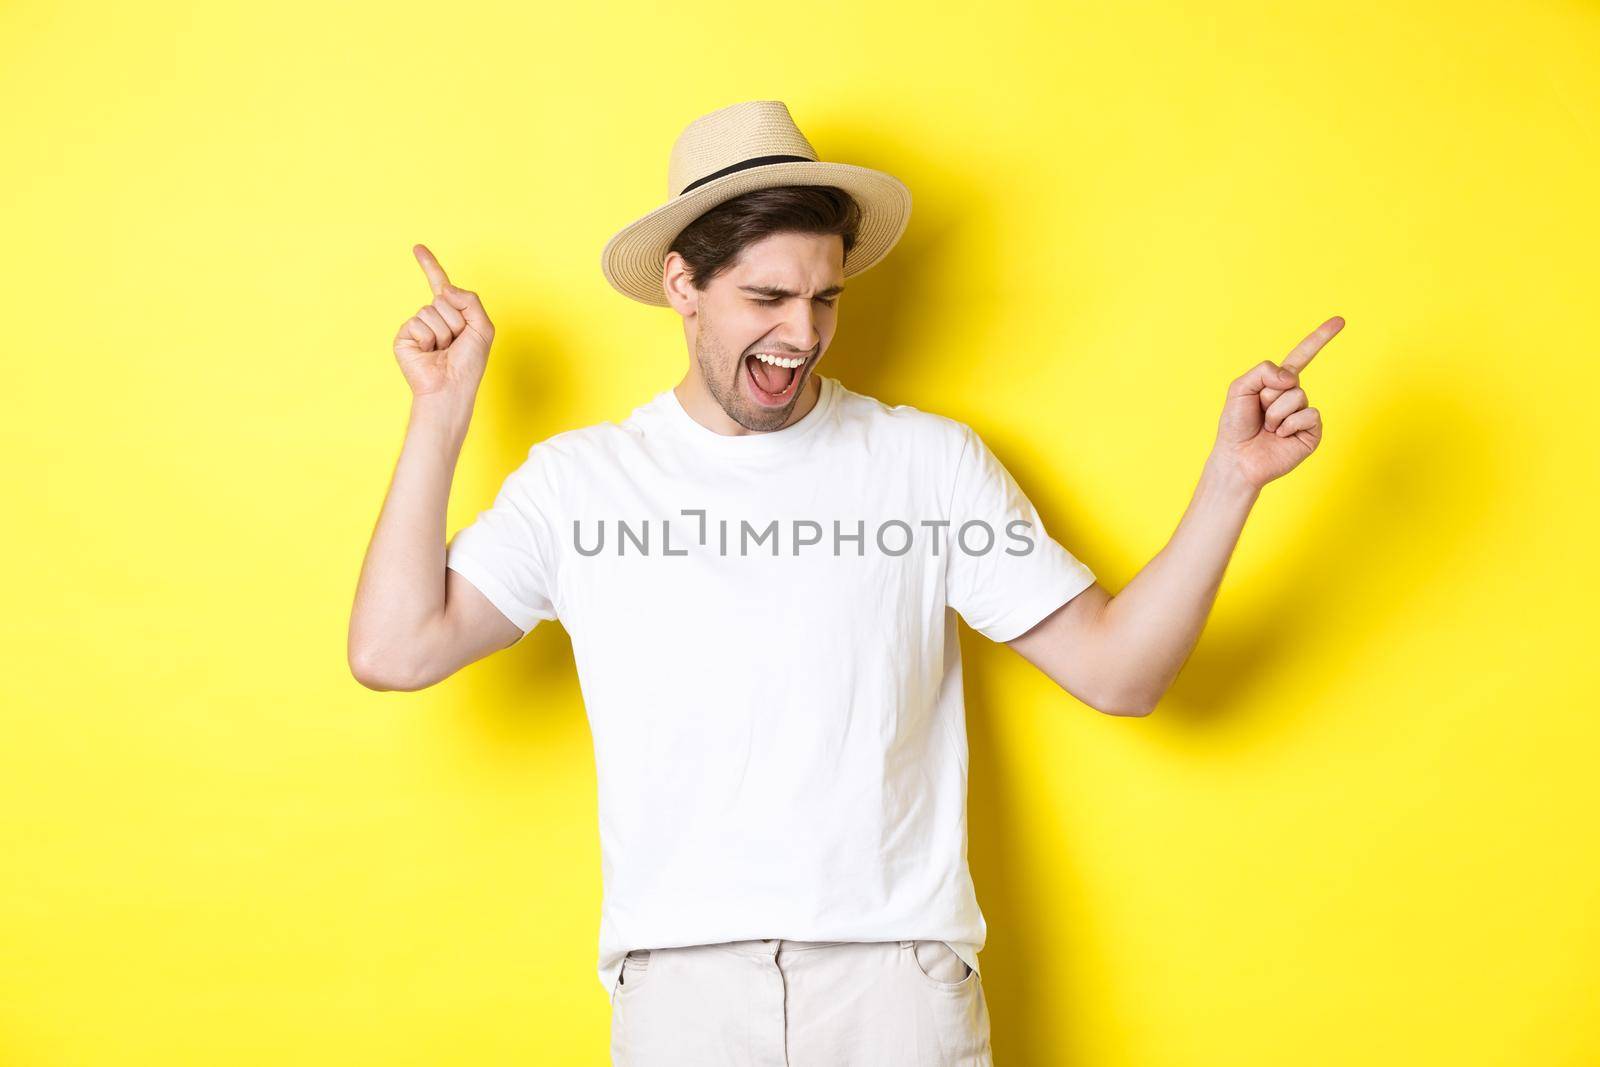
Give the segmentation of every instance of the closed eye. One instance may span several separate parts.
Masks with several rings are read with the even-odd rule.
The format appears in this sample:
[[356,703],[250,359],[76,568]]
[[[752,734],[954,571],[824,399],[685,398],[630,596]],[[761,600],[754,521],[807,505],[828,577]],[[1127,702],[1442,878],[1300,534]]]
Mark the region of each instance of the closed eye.
[[[771,298],[769,299],[755,299],[753,302],[763,306],[773,306],[781,303],[783,298]],[[833,307],[837,298],[831,299],[827,299],[817,298],[819,302],[828,307]]]

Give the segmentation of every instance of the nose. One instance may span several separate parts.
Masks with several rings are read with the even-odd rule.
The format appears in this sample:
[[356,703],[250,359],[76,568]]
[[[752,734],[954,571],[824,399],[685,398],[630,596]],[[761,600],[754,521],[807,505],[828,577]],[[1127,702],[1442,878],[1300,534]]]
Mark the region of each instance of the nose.
[[777,342],[789,346],[797,355],[808,355],[820,344],[820,334],[816,327],[816,313],[809,301],[797,300],[789,302],[794,306],[785,315],[779,332],[776,337]]

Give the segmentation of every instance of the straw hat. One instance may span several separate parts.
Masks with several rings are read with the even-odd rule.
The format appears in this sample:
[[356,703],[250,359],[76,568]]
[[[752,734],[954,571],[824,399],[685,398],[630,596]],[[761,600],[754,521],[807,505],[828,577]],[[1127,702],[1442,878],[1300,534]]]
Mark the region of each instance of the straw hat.
[[736,103],[699,117],[687,126],[673,145],[668,172],[668,201],[614,234],[603,249],[600,265],[608,283],[627,297],[652,306],[669,306],[663,287],[663,263],[673,241],[695,218],[727,200],[756,189],[794,185],[833,185],[850,193],[860,205],[862,221],[856,242],[844,259],[844,277],[861,273],[882,259],[900,238],[909,220],[911,197],[908,187],[889,174],[857,165],[819,161],[814,149],[795,124],[785,104],[775,99]]

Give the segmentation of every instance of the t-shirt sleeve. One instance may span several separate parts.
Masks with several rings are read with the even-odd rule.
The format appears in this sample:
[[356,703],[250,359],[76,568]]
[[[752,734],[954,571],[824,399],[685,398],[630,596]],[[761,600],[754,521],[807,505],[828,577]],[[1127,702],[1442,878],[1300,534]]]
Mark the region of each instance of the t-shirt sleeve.
[[549,460],[536,443],[524,463],[506,477],[491,507],[479,513],[472,523],[458,531],[447,547],[446,566],[462,575],[526,636],[540,620],[556,619],[555,552],[554,488]]
[[999,643],[1018,637],[1097,580],[1092,571],[1052,537],[1024,492],[974,430],[963,425],[964,442],[951,495],[946,600],[974,630]]

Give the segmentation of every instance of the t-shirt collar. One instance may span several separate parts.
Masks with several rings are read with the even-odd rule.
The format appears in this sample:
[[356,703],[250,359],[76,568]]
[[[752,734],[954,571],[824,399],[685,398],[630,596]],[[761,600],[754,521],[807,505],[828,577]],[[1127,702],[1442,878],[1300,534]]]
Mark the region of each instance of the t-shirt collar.
[[721,434],[701,424],[685,410],[672,388],[662,393],[662,407],[668,421],[697,446],[728,456],[767,456],[791,451],[814,434],[818,426],[825,421],[834,400],[837,383],[830,377],[819,374],[820,390],[818,399],[812,409],[796,422],[777,430],[736,435]]

